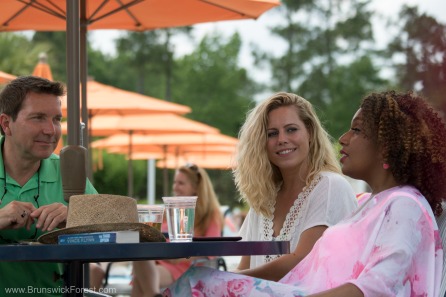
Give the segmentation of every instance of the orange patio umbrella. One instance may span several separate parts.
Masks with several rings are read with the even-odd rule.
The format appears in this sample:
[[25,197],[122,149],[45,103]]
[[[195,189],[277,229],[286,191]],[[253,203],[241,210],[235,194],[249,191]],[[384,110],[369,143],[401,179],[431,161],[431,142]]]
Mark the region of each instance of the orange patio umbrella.
[[[139,133],[144,134],[155,134],[178,133],[219,133],[218,129],[205,124],[176,115],[165,113],[167,114],[140,115],[142,114],[121,116],[119,115],[99,115],[92,118],[90,127],[92,136],[108,136],[125,132],[130,135],[124,145],[128,145],[129,140],[133,143],[133,134]],[[67,122],[61,124],[63,133],[67,133]]]
[[[83,22],[89,30],[94,29],[119,29],[139,31],[191,25],[198,23],[220,21],[224,20],[255,19],[268,10],[280,4],[279,0],[151,0],[125,0],[115,1],[93,0],[86,0],[84,9],[81,2],[81,11],[85,9],[85,16]],[[61,31],[66,30],[67,7],[66,0],[1,0],[2,10],[0,14],[0,30],[5,31],[33,30],[42,31]]]
[[[128,137],[125,143],[128,147],[129,160],[128,175],[128,196],[133,196],[133,179],[132,158],[131,160],[133,141],[133,133],[153,134],[172,133],[218,133],[219,130],[208,125],[173,114],[156,114],[152,115],[129,115],[125,116],[111,115],[99,115],[92,118],[90,127],[92,136],[106,136],[124,132],[128,132]],[[62,123],[62,129],[63,133],[67,133],[67,123]]]
[[50,66],[47,62],[47,55],[44,53],[40,53],[39,56],[39,61],[35,68],[34,69],[32,75],[42,77],[52,81],[54,79],[53,78]]
[[0,84],[5,84],[12,80],[16,78],[17,77],[11,74],[5,73],[7,72],[0,71]]
[[[162,159],[164,156],[161,154],[172,154],[178,156],[190,154],[200,154],[205,155],[211,153],[233,153],[236,147],[229,145],[220,145],[204,144],[200,145],[196,144],[180,144],[176,145],[158,145],[136,146],[132,146],[132,153],[152,153],[160,156],[153,159]],[[110,153],[128,153],[128,149],[124,147],[120,146],[110,147],[104,149]]]
[[[184,146],[188,149],[197,149],[202,146],[216,146],[235,147],[238,141],[237,139],[229,136],[217,133],[209,133],[203,134],[191,133],[177,134],[146,135],[134,134],[132,137],[132,146],[134,151],[143,150],[147,147],[154,146],[163,146],[176,147]],[[91,146],[94,148],[113,148],[126,147],[125,144],[129,142],[129,136],[126,134],[116,134],[109,137],[92,142]]]
[[[210,168],[209,155],[219,154],[218,160],[222,160],[221,155],[233,155],[238,139],[221,134],[215,133],[209,134],[188,133],[180,134],[147,135],[140,135],[138,134],[132,135],[132,146],[130,159],[134,159],[134,156],[139,159],[163,159],[166,166],[164,172],[164,193],[168,192],[167,168],[171,168],[172,164],[181,164],[181,160],[192,155],[196,158],[200,158],[200,164],[204,164],[206,159],[206,168]],[[128,143],[130,136],[123,134],[118,134],[96,141],[90,145],[94,148],[103,148],[112,153],[126,153],[126,148],[125,143]],[[217,168],[228,169],[227,156],[223,161],[217,164],[214,157],[213,159],[212,168]],[[154,154],[158,156],[154,158]],[[175,162],[170,160],[177,160]],[[130,154],[130,150],[127,150]]]
[[[200,154],[191,154],[177,158],[176,156],[172,156],[162,160],[157,161],[156,166],[161,168],[166,167],[170,169],[175,169],[182,165],[187,163],[191,163],[195,164],[199,167],[209,169],[216,169],[229,170],[235,167],[234,155],[221,153],[220,154],[214,153],[216,154],[208,154],[204,156]],[[134,159],[143,158],[145,155],[138,155],[134,154]]]
[[[90,118],[99,115],[118,115],[141,114],[152,114],[169,113],[181,115],[191,112],[191,108],[188,106],[170,102],[134,92],[121,89],[108,85],[103,84],[96,81],[90,80],[87,85],[87,105],[88,113]],[[64,116],[68,115],[67,97],[65,96],[61,98],[62,100],[62,111]]]
[[[98,115],[117,115],[140,114],[152,114],[171,113],[181,115],[191,112],[191,108],[188,106],[174,103],[137,93],[121,89],[91,80],[87,84],[86,88],[88,100],[87,104],[88,108],[88,133],[82,134],[88,138],[92,135],[92,118]],[[62,112],[65,117],[68,114],[67,97],[65,96],[61,98],[62,102]],[[89,154],[88,163],[89,161],[88,172],[90,177],[92,177],[91,166],[91,154]],[[85,139],[85,147],[89,147],[89,139]]]
[[[227,154],[221,153],[219,154],[208,154],[204,156],[200,154],[189,154],[178,158],[174,156],[166,159],[157,161],[157,167],[166,167],[172,169],[178,168],[180,166],[187,163],[191,163],[195,164],[200,167],[208,169],[219,169],[230,170],[236,166],[234,156],[233,154]],[[141,158],[145,157],[140,152],[140,155],[133,155],[134,159]]]

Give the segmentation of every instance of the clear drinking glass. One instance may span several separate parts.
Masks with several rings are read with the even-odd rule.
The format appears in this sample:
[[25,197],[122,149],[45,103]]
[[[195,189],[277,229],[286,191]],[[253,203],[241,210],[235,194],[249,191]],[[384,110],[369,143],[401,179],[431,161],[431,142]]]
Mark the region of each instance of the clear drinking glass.
[[191,242],[193,237],[194,231],[194,226],[195,208],[196,204],[197,196],[177,196],[175,197],[163,197],[163,199],[166,211],[166,215],[168,227],[169,238],[170,242]]
[[145,205],[141,206],[138,206],[138,216],[139,222],[153,227],[160,231],[161,231],[161,227],[163,220],[164,210],[164,206],[162,205]]

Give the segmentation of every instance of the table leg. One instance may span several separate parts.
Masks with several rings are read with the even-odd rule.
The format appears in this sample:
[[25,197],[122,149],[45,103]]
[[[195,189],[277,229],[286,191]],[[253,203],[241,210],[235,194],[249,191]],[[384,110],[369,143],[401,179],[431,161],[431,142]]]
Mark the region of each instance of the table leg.
[[68,297],[83,296],[83,266],[82,262],[78,261],[72,261],[67,263],[66,263],[65,267],[64,280],[67,291],[65,295]]

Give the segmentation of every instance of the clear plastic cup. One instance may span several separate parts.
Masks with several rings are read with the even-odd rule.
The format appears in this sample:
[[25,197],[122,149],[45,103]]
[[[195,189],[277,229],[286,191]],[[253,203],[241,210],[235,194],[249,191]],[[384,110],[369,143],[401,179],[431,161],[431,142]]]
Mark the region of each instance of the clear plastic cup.
[[170,242],[191,242],[193,238],[194,230],[194,226],[195,208],[196,204],[197,196],[177,196],[175,197],[163,197],[164,204],[166,211],[166,217],[167,221],[169,238]]
[[138,208],[138,218],[139,222],[153,227],[160,231],[161,231],[161,226],[163,222],[164,209],[164,205],[139,205]]

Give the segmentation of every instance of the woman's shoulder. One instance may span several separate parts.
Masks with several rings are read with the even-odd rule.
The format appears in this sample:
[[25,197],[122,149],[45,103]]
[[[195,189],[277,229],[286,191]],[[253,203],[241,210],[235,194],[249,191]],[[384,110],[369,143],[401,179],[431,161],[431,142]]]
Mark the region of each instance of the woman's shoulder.
[[322,171],[320,174],[322,180],[326,182],[327,183],[334,185],[338,185],[342,187],[347,187],[350,189],[352,188],[349,182],[348,181],[342,174],[334,172],[328,171]]
[[398,198],[405,199],[410,198],[416,201],[421,201],[426,200],[422,193],[416,188],[410,185],[404,185],[400,186],[396,186],[392,188],[383,191],[377,194],[376,196],[381,196],[380,200],[387,198],[393,198],[391,199],[387,199],[391,201]]
[[383,206],[387,206],[399,209],[399,210],[406,209],[414,211],[414,210],[418,209],[424,213],[428,213],[431,218],[434,218],[433,213],[431,208],[428,202],[422,193],[416,188],[412,186],[408,185],[404,185],[400,186],[397,186],[384,191],[377,194],[374,198],[377,202],[382,201]]

